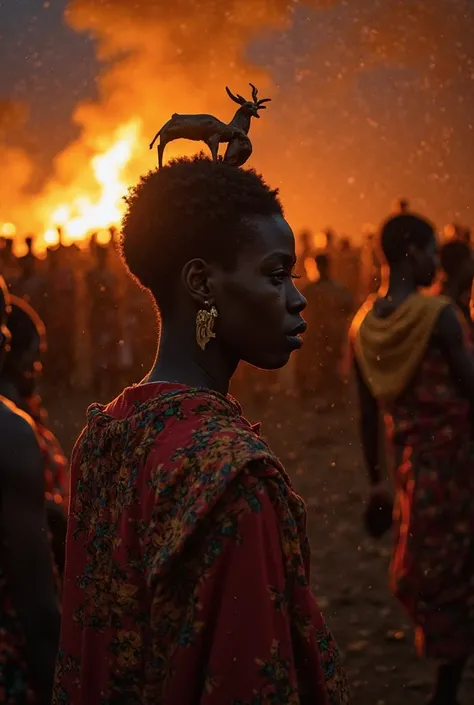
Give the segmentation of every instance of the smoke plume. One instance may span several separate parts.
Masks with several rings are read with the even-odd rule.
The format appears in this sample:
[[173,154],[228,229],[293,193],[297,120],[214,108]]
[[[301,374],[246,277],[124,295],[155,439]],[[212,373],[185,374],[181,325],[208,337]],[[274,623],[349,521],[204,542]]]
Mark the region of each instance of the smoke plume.
[[[120,126],[134,124],[137,136],[125,176],[128,184],[156,163],[156,155],[146,151],[149,140],[173,112],[209,112],[229,121],[235,108],[224,92],[225,85],[242,94],[248,93],[249,80],[274,99],[261,120],[253,123],[250,134],[254,143],[253,165],[264,171],[270,182],[281,187],[288,214],[296,226],[323,227],[331,220],[337,228],[355,227],[367,220],[383,216],[394,196],[413,195],[420,208],[434,208],[433,217],[467,216],[473,180],[465,164],[474,158],[468,115],[472,109],[474,11],[470,0],[412,0],[231,0],[152,2],[148,0],[70,0],[65,19],[74,30],[94,37],[102,69],[98,78],[99,100],[79,104],[73,116],[81,135],[55,160],[54,175],[32,209],[39,229],[54,196],[64,200],[90,187],[90,162],[95,153],[107,148]],[[193,143],[175,143],[167,147],[166,158],[197,149]]]

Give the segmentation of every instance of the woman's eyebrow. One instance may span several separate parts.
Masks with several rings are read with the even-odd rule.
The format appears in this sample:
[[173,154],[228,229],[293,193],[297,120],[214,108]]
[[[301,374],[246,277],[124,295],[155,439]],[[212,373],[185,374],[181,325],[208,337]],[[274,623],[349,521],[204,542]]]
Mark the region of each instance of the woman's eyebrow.
[[291,255],[287,252],[277,251],[266,256],[263,260],[263,264],[274,262],[278,262],[289,268],[295,267],[296,261],[296,256],[292,254]]

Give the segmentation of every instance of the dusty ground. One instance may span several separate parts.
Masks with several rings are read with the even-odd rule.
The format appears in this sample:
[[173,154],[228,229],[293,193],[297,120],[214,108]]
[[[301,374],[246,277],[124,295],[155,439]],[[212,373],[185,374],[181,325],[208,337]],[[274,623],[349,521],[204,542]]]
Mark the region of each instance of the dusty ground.
[[[361,518],[367,483],[361,460],[353,403],[349,400],[338,408],[317,408],[311,403],[305,410],[297,400],[277,394],[259,403],[252,401],[243,404],[249,420],[262,420],[263,432],[284,463],[297,489],[308,503],[309,533],[312,549],[312,572],[313,586],[321,607],[338,641],[352,686],[355,705],[421,705],[430,694],[431,666],[415,656],[410,624],[387,589],[387,570],[390,552],[390,537],[375,543],[364,534]],[[48,404],[52,424],[68,452],[84,421],[84,411],[91,397],[84,395],[71,399],[51,399]],[[466,704],[473,702],[474,672],[473,668],[467,673],[462,702]]]

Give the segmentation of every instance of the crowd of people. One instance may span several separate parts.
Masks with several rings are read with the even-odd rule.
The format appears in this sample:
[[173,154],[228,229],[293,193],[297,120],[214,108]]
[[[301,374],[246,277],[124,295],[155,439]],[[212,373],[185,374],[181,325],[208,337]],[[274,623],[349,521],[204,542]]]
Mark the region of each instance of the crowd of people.
[[[269,385],[291,359],[291,383],[303,404],[322,396],[338,397],[351,365],[360,401],[361,442],[372,490],[365,511],[367,531],[378,537],[394,526],[394,549],[390,572],[391,589],[415,623],[418,650],[435,661],[438,673],[430,705],[457,705],[457,691],[474,644],[474,365],[470,306],[474,267],[468,231],[457,229],[441,247],[434,226],[403,203],[359,248],[328,231],[318,249],[308,232],[300,238],[300,255],[277,193],[256,173],[201,157],[177,160],[143,178],[129,195],[119,243],[113,230],[107,246],[92,238],[88,250],[58,245],[42,261],[35,257],[31,238],[24,258],[14,257],[11,241],[4,241],[0,256],[0,349],[0,484],[2,540],[0,563],[0,701],[17,705],[243,705],[348,705],[351,697],[338,650],[311,590],[305,507],[279,460],[229,392],[257,382]],[[49,425],[36,385],[44,362],[46,382],[66,397],[73,387],[88,385],[101,400],[125,389],[108,405],[93,404],[69,464]],[[394,488],[387,488],[381,423],[388,434]]]

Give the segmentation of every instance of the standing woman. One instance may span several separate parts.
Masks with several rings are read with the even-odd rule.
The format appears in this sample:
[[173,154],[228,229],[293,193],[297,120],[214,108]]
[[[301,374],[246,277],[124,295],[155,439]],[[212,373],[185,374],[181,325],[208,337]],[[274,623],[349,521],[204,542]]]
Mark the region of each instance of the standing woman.
[[418,290],[432,285],[437,269],[437,244],[433,226],[427,221],[410,213],[388,219],[381,230],[381,246],[385,261],[386,290],[362,307],[353,324],[352,337],[360,398],[362,443],[373,489],[372,507],[383,504],[378,422],[380,410],[389,418],[388,430],[395,462],[395,542],[390,571],[391,588],[415,623],[417,648],[437,662],[437,681],[431,705],[455,705],[464,668],[474,646],[474,449],[470,413],[474,400],[474,363],[467,346],[460,316],[449,298],[423,295]]
[[305,300],[294,286],[295,242],[276,193],[256,173],[199,157],[179,160],[142,178],[130,194],[122,231],[122,255],[130,271],[153,295],[160,313],[161,332],[156,362],[143,384],[125,390],[106,407],[92,406],[72,458],[71,497],[64,593],[64,615],[53,702],[80,705],[242,705],[259,702],[286,705],[341,705],[349,701],[337,650],[310,589],[305,508],[280,463],[254,427],[243,418],[239,404],[227,395],[230,380],[240,360],[268,370],[281,368],[301,345]]

